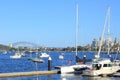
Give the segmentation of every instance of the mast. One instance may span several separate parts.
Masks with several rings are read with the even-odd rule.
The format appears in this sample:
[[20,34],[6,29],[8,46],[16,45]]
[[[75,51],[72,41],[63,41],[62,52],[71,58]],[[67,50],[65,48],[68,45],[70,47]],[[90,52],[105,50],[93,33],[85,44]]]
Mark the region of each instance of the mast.
[[110,53],[110,43],[109,45],[110,39],[110,7],[108,7],[108,57]]
[[78,52],[77,47],[78,49],[77,45],[78,41],[78,1],[76,4],[76,64],[78,61],[78,53],[77,55]]
[[[104,28],[103,28],[103,31],[101,36],[100,43],[99,43],[99,50],[97,55],[95,55],[95,58],[99,58],[100,57],[101,47],[102,47],[103,39],[104,38],[105,28],[107,23],[107,20],[109,20],[108,22],[108,34],[110,34],[109,26],[110,27],[110,7],[108,7],[108,10],[106,15],[106,18],[105,18]],[[108,53],[109,53],[109,49],[108,49]],[[109,47],[109,45],[108,46]],[[109,41],[109,40],[108,40]],[[108,43],[109,43],[109,42]]]

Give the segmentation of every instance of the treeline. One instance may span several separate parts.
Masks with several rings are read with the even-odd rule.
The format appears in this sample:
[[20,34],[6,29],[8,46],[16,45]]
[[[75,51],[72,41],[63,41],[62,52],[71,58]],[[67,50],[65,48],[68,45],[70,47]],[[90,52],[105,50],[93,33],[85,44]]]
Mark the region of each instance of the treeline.
[[[0,51],[19,51],[17,50],[22,51],[31,51],[29,50],[34,51],[44,51],[42,50],[49,51],[68,51],[66,52],[76,51],[76,48],[74,47],[58,48],[56,47],[51,47],[41,48],[43,47],[37,48],[32,48],[20,46],[16,48],[13,48],[12,46],[12,48],[8,46],[0,44]],[[85,46],[78,46],[77,49],[79,51],[89,51],[87,52],[92,51],[98,51],[99,48],[93,47],[89,45]],[[117,52],[117,50],[115,49],[117,49],[115,45],[114,47],[111,47],[113,48],[109,50],[112,52]],[[107,51],[106,47],[102,46],[101,51],[106,52],[107,52]]]
[[[19,51],[26,51],[31,50],[36,51],[34,50],[42,51],[40,50],[53,51],[68,51],[68,52],[72,51],[76,51],[76,48],[74,47],[58,48],[54,47],[50,48],[52,47],[48,47],[45,49],[41,47],[37,49],[35,48],[31,48],[31,49],[28,47],[23,47],[21,46],[16,48],[12,48],[8,46],[0,44],[0,50],[3,51],[17,51],[19,47]],[[90,46],[78,46],[78,49],[77,50],[80,51],[90,51],[90,49],[91,51]]]
[[16,48],[11,48],[8,46],[0,44],[0,51],[13,51],[14,50],[15,52]]
[[[64,48],[46,48],[50,51],[68,51],[66,52],[76,51],[76,48],[74,47],[68,47]],[[79,51],[91,51],[91,47],[89,46],[78,46],[77,49]]]

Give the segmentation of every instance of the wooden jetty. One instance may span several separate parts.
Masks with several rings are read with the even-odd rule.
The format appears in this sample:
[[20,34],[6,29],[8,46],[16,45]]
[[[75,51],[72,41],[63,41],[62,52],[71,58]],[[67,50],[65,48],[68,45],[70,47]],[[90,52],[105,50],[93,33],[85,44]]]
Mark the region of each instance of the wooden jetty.
[[21,72],[7,73],[0,73],[0,78],[4,78],[13,77],[17,77],[30,76],[34,76],[38,75],[36,76],[41,75],[46,75],[57,74],[59,72],[55,70],[51,71],[37,71],[25,72]]

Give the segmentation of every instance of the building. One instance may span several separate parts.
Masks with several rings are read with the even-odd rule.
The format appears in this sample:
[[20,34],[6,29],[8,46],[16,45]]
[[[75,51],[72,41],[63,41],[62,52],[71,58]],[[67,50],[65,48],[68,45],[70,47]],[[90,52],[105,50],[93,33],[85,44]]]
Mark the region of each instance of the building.
[[97,47],[98,46],[98,42],[97,39],[93,39],[91,46],[93,47]]

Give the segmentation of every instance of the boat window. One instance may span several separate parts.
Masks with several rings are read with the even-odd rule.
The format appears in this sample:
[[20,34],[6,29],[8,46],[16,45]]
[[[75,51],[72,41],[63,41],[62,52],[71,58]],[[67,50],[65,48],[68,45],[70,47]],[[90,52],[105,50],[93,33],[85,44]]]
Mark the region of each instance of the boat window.
[[100,64],[93,64],[93,69],[96,70],[100,70],[100,69],[102,65]]
[[107,64],[104,64],[103,67],[107,67]]
[[108,67],[112,67],[112,64],[108,64]]
[[95,69],[96,71],[96,66],[95,68],[96,64],[93,64],[92,66],[94,71]]

